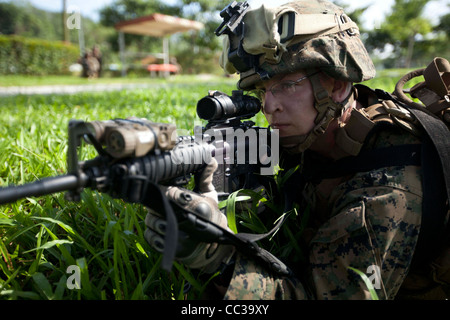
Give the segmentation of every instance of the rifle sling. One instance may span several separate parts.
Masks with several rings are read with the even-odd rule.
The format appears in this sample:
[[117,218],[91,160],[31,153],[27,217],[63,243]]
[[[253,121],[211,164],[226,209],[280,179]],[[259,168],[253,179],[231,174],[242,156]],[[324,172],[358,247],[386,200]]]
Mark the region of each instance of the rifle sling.
[[166,225],[166,233],[164,237],[164,242],[165,242],[163,255],[161,264],[161,268],[170,273],[175,256],[178,243],[178,222],[174,211],[169,201],[157,184],[151,181],[147,180],[146,189],[143,193],[144,196],[141,203],[157,212],[165,213]]

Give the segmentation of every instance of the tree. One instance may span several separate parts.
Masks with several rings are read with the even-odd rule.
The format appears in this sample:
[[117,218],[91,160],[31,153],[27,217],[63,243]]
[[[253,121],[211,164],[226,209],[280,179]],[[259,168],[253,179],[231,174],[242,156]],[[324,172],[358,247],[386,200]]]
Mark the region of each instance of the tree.
[[[447,14],[442,16],[441,15],[440,22],[435,28],[436,31],[443,31],[446,35],[450,35],[450,13]],[[450,8],[450,5],[447,6]]]
[[205,25],[204,29],[194,33],[185,33],[180,35],[183,43],[178,43],[176,48],[178,62],[185,67],[192,68],[192,72],[202,73],[223,73],[219,66],[219,57],[222,46],[222,38],[218,38],[214,32],[223,20],[218,13],[231,2],[228,0],[220,0],[216,1],[204,0],[193,1],[187,0],[182,0],[178,4],[184,17],[193,20],[201,22]]
[[0,34],[12,35],[13,34],[28,37],[34,37],[43,38],[49,40],[60,40],[57,29],[55,29],[51,22],[54,20],[54,15],[46,11],[37,9],[26,3],[20,3],[16,5],[12,3],[0,3]]
[[62,23],[63,33],[64,35],[63,39],[65,42],[69,42],[69,31],[66,24],[67,18],[67,0],[62,0],[62,8],[63,6],[62,13]]
[[[0,34],[11,35],[19,35],[25,37],[38,38],[53,41],[60,41],[66,38],[69,42],[78,43],[78,29],[68,30],[68,37],[65,38],[62,22],[67,21],[63,17],[62,12],[51,12],[35,8],[27,1],[12,1],[10,2],[0,2]],[[82,25],[86,36],[85,39],[86,48],[90,48],[96,45],[100,47],[102,52],[104,61],[110,63],[116,58],[111,55],[111,49],[107,40],[115,30],[111,28],[104,27],[86,17],[82,17]]]
[[386,16],[385,20],[378,29],[371,31],[367,40],[367,45],[369,49],[383,49],[387,43],[392,44],[394,49],[394,59],[400,63],[400,67],[410,68],[411,66],[416,41],[430,33],[433,29],[430,21],[423,17],[424,8],[430,0],[395,0],[391,13]]
[[155,13],[159,13],[180,16],[181,11],[179,7],[161,2],[157,0],[152,1],[140,0],[115,0],[111,5],[107,6],[100,10],[100,21],[102,25],[112,27],[117,23],[121,21],[128,20]]

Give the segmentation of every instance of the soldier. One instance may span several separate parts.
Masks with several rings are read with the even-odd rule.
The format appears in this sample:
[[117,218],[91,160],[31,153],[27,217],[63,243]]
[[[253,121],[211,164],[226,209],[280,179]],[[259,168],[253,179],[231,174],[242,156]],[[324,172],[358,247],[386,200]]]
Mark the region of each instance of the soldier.
[[86,52],[80,60],[80,62],[83,68],[82,77],[88,78],[91,79],[98,78],[100,75],[102,65],[101,64],[101,56],[100,52],[97,47],[93,47],[95,48],[91,51],[93,52]]
[[[411,267],[421,225],[423,191],[421,166],[412,159],[421,141],[417,128],[392,116],[398,107],[379,98],[370,88],[352,85],[375,77],[375,68],[360,39],[357,25],[337,6],[325,0],[299,0],[274,8],[263,7],[248,11],[243,18],[246,30],[241,45],[245,53],[230,54],[235,45],[226,38],[221,64],[228,73],[240,72],[239,89],[252,91],[261,99],[264,113],[271,127],[279,130],[280,142],[284,152],[280,163],[285,171],[300,164],[299,179],[290,179],[286,188],[292,201],[310,209],[308,225],[297,244],[308,251],[306,264],[290,266],[296,275],[281,276],[229,246],[200,243],[182,243],[177,258],[188,266],[210,273],[222,271],[215,284],[221,288],[225,299],[371,299],[370,292],[350,266],[365,273],[370,270],[379,299],[399,298],[400,288],[408,284],[407,277]],[[225,228],[228,224],[212,199],[173,187],[166,192],[172,200],[178,202],[189,192],[191,208],[202,207],[201,214]],[[147,217],[147,240],[155,247],[163,248],[159,215],[152,211]],[[199,191],[211,193],[211,175],[214,170],[213,165],[204,172],[203,183]],[[392,152],[396,146],[408,146],[404,153],[411,157],[399,160]],[[372,158],[386,159],[379,164],[370,163]],[[440,291],[434,297],[442,297]]]

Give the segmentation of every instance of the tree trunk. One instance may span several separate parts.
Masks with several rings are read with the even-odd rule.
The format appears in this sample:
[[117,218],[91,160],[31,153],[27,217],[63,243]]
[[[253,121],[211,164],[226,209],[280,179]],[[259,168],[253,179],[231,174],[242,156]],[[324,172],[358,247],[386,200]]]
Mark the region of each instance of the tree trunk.
[[408,40],[408,45],[406,57],[405,62],[404,68],[410,68],[411,66],[412,58],[414,49],[415,39],[415,33],[412,33]]

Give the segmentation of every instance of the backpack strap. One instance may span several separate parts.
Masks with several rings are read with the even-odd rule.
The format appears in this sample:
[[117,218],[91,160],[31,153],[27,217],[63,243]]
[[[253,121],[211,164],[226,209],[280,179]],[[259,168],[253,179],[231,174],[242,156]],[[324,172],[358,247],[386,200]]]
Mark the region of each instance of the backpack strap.
[[377,92],[363,85],[354,85],[358,94],[358,100],[363,99],[362,103],[369,106],[365,108],[352,110],[349,119],[345,125],[341,124],[336,133],[336,143],[341,150],[341,156],[355,156],[359,154],[369,134],[374,132],[375,127],[380,128],[380,124],[387,125],[385,124],[399,126],[416,136],[421,136],[421,132],[420,125],[408,109],[400,105],[389,99],[378,99],[369,101],[368,96],[377,97]]
[[444,176],[442,174],[442,167],[435,164],[440,162],[438,152],[432,141],[428,137],[424,137],[422,144],[421,160],[422,162],[422,179],[423,199],[422,208],[423,212],[421,222],[420,235],[415,249],[416,253],[413,259],[413,266],[422,266],[438,256],[445,244],[447,228],[446,221],[448,207]]
[[422,149],[421,144],[410,144],[406,145],[401,145],[362,151],[359,155],[346,157],[329,164],[324,169],[322,165],[316,170],[312,169],[309,173],[304,173],[306,180],[310,181],[315,180],[330,179],[349,175],[361,172],[365,172],[391,166],[410,166],[408,165],[420,166],[422,162]]
[[[437,255],[442,248],[441,244],[445,243],[446,234],[449,226],[446,226],[446,221],[449,213],[450,189],[450,132],[445,123],[440,119],[426,112],[424,108],[418,109],[404,105],[416,118],[425,130],[426,134],[422,139],[422,168],[423,172],[422,179],[423,195],[421,235],[418,241],[414,258],[414,264],[422,264],[428,262]],[[403,104],[395,99],[395,97],[384,91],[377,90],[378,95],[384,98]]]

